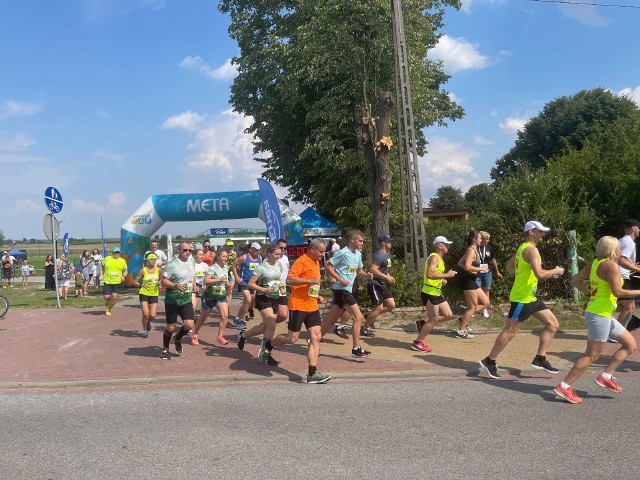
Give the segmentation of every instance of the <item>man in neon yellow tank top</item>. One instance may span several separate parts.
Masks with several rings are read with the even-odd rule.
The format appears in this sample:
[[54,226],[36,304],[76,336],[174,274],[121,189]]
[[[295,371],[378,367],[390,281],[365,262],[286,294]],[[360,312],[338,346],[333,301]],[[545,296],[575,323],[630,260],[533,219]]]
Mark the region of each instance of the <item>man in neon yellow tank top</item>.
[[537,221],[528,221],[524,228],[526,240],[518,249],[515,255],[509,259],[505,268],[511,273],[515,273],[515,279],[510,295],[511,307],[504,328],[497,338],[489,355],[480,361],[480,365],[491,378],[498,378],[496,358],[516,335],[522,322],[532,315],[544,325],[544,330],[541,332],[537,354],[531,364],[533,368],[555,374],[560,372],[546,360],[546,352],[552,341],[559,327],[558,321],[552,312],[535,295],[538,281],[564,274],[564,268],[558,266],[550,270],[542,269],[540,254],[536,246],[550,229]]

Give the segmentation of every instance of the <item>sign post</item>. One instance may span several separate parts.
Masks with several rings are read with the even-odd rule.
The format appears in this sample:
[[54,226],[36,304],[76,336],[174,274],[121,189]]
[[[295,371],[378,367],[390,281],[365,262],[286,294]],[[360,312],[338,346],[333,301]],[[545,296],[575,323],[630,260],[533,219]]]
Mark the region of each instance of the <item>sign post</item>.
[[57,309],[61,308],[58,284],[57,265],[57,240],[59,233],[59,224],[55,216],[56,213],[60,213],[63,207],[63,200],[61,194],[55,187],[50,186],[45,189],[44,200],[47,207],[51,213],[46,216],[44,224],[46,224],[47,216],[50,216],[50,228],[48,231],[47,226],[44,226],[45,234],[50,233],[50,240],[52,240],[53,247],[54,269],[54,279],[55,285]]

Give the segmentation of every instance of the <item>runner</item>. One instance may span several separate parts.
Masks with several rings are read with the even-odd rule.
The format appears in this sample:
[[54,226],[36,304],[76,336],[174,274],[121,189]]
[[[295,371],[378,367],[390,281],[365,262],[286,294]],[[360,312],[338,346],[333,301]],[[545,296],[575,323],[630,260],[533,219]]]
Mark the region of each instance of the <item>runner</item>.
[[196,288],[193,294],[192,300],[194,308],[194,314],[198,310],[204,290],[204,278],[209,266],[203,259],[204,250],[197,248],[194,254],[194,260],[195,276]]
[[121,256],[121,252],[119,247],[112,248],[112,255],[106,257],[101,264],[101,278],[103,278],[103,297],[106,309],[105,314],[110,317],[112,310],[116,303],[121,285],[128,273],[126,261]]
[[247,284],[249,280],[252,276],[255,269],[262,261],[262,256],[258,253],[262,246],[257,242],[253,242],[250,246],[248,252],[238,257],[232,266],[234,277],[240,280],[239,289],[243,296],[243,302],[237,315],[234,320],[235,327],[239,329],[246,328],[247,317],[249,310],[255,303],[255,294],[249,288]]
[[211,250],[210,245],[210,241],[206,239],[203,243],[203,248],[202,261],[206,263],[208,267],[211,267],[213,263],[215,255],[213,251]]
[[389,274],[390,266],[390,259],[389,255],[392,245],[393,240],[389,235],[385,234],[379,236],[378,240],[379,244],[379,250],[374,254],[370,271],[373,277],[367,284],[367,290],[374,308],[365,318],[360,334],[366,337],[374,337],[375,333],[370,328],[379,315],[392,312],[395,308],[395,301],[392,294],[387,285],[388,283],[395,284],[395,278]]
[[230,239],[225,240],[225,245],[228,255],[227,264],[229,268],[229,281],[227,285],[227,303],[230,307],[236,279],[233,273],[232,267],[237,259],[237,254],[234,249],[234,242]]
[[525,243],[521,244],[516,253],[507,263],[506,268],[510,273],[515,273],[515,278],[510,295],[511,307],[504,328],[497,338],[489,355],[480,361],[480,365],[491,378],[500,378],[497,369],[496,358],[516,335],[523,321],[532,315],[544,325],[544,330],[541,332],[537,354],[531,365],[535,369],[544,370],[550,373],[560,372],[548,362],[545,355],[559,327],[558,320],[542,301],[536,298],[535,294],[539,280],[543,280],[564,273],[564,268],[557,266],[551,270],[543,270],[537,245],[550,229],[535,221],[528,221],[524,228],[526,239]]
[[[623,389],[616,383],[613,374],[625,359],[637,349],[636,342],[633,336],[612,316],[616,307],[616,300],[620,297],[628,298],[640,295],[640,290],[623,289],[623,284],[616,261],[621,257],[621,243],[614,237],[606,236],[600,239],[596,246],[596,259],[571,279],[571,285],[590,296],[585,315],[585,322],[588,330],[586,352],[576,362],[563,381],[555,387],[554,393],[571,403],[580,403],[584,400],[577,395],[572,386],[601,355],[605,344],[610,336],[622,345],[612,356],[605,370],[595,379],[595,383],[616,393],[621,393]],[[589,287],[585,284],[589,280]]]
[[330,375],[323,374],[317,371],[317,366],[320,346],[321,330],[321,322],[318,305],[325,300],[319,294],[321,278],[319,261],[326,251],[326,243],[323,239],[315,238],[309,244],[308,251],[294,262],[287,277],[287,283],[291,288],[289,299],[290,318],[288,324],[288,333],[284,335],[279,335],[271,341],[273,347],[296,343],[298,339],[303,323],[310,336],[307,354],[308,366],[307,384],[322,384],[327,382],[331,379]]
[[421,290],[421,299],[424,307],[426,306],[428,320],[417,322],[418,335],[411,345],[412,350],[427,352],[433,351],[424,342],[425,337],[429,334],[437,323],[453,318],[453,314],[449,305],[446,299],[442,294],[442,287],[446,284],[447,280],[455,277],[457,273],[455,270],[449,270],[446,274],[443,258],[448,251],[448,245],[453,243],[443,236],[437,236],[433,242],[435,248],[435,252],[431,253],[425,262],[423,280],[423,286]]
[[[618,261],[619,271],[623,280],[623,288],[627,290],[632,290],[630,274],[640,272],[640,267],[636,262],[636,246],[635,242],[640,234],[640,222],[635,219],[628,219],[623,224],[625,235],[620,239],[621,249],[621,254]],[[621,298],[616,309],[616,317],[621,324],[626,328],[633,315],[635,308],[635,299],[624,296],[628,298]]]
[[460,329],[454,332],[457,338],[471,339],[473,336],[468,326],[473,315],[481,312],[488,306],[489,302],[488,298],[476,283],[476,278],[478,273],[484,273],[488,272],[488,266],[481,266],[480,257],[478,251],[481,240],[479,233],[472,229],[468,233],[466,239],[468,247],[463,256],[459,261],[458,266],[464,270],[460,275],[460,283],[468,307],[460,319]]
[[216,307],[220,315],[220,319],[218,327],[218,334],[215,341],[216,346],[223,346],[229,344],[224,335],[226,325],[228,321],[228,313],[227,290],[229,282],[228,277],[229,270],[228,261],[228,253],[226,247],[220,247],[217,253],[213,264],[207,271],[204,277],[204,282],[205,288],[202,299],[201,306],[201,314],[197,321],[192,334],[192,345],[199,345],[199,332],[209,316],[212,309]]
[[488,319],[489,315],[490,301],[490,294],[493,278],[493,273],[494,271],[498,279],[502,279],[503,277],[499,270],[494,249],[489,243],[490,241],[490,234],[485,231],[480,231],[481,242],[478,248],[478,252],[480,259],[480,266],[482,267],[486,266],[490,269],[486,272],[477,274],[476,283],[483,291],[486,295],[489,302],[489,306],[483,310],[483,316]]
[[352,356],[358,358],[365,358],[370,356],[371,352],[362,348],[360,344],[360,332],[363,316],[359,307],[352,293],[353,285],[356,277],[372,279],[373,275],[363,269],[361,249],[364,243],[364,235],[361,231],[353,230],[349,235],[347,246],[335,253],[326,266],[327,273],[334,281],[332,288],[334,297],[332,306],[323,319],[321,331],[323,337],[333,326],[345,310],[354,317],[353,324],[353,341]]
[[134,286],[139,287],[139,300],[142,312],[142,337],[147,338],[148,334],[151,330],[151,322],[155,320],[157,311],[159,291],[160,271],[156,266],[157,258],[155,254],[151,253],[146,258],[147,262],[147,266],[142,268],[132,283]]
[[[183,241],[179,245],[178,254],[163,268],[161,284],[166,288],[165,301],[166,329],[163,335],[163,347],[161,355],[162,360],[170,360],[172,356],[169,351],[169,345],[173,339],[175,345],[175,352],[177,356],[183,355],[182,339],[189,331],[193,327],[194,317],[192,298],[192,293],[195,287],[195,263],[192,256],[193,248],[191,242]],[[175,330],[178,316],[182,319],[183,325],[177,334],[172,337]]]
[[247,331],[246,337],[241,330],[238,334],[238,344],[239,348],[243,345],[246,338],[256,335],[261,331],[263,338],[258,357],[260,363],[266,364],[273,348],[271,343],[275,330],[278,313],[280,293],[280,284],[282,273],[282,266],[279,260],[282,251],[278,245],[274,244],[267,247],[267,259],[260,264],[254,271],[248,283],[248,287],[256,293],[256,306],[262,318],[262,323]]

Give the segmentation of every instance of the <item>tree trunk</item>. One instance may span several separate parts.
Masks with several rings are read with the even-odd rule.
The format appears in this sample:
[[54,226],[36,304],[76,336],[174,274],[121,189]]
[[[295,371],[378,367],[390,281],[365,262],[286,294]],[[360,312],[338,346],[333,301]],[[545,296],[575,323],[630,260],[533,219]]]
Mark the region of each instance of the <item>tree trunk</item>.
[[389,153],[391,146],[390,130],[391,126],[390,121],[394,103],[392,93],[379,90],[374,116],[370,111],[370,106],[363,108],[362,123],[362,139],[367,167],[367,184],[369,188],[372,213],[371,233],[374,252],[377,246],[377,237],[382,234],[389,234],[391,179]]

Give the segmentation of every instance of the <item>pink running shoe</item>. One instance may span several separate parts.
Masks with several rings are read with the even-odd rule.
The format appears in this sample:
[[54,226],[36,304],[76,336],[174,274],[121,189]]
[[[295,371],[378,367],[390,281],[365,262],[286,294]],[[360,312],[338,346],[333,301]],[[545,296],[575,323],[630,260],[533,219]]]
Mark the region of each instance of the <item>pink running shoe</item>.
[[198,346],[199,344],[199,339],[198,334],[192,334],[191,337],[191,344],[195,346]]
[[559,384],[554,388],[554,392],[559,396],[564,399],[568,402],[573,404],[577,404],[582,403],[583,399],[579,397],[570,385],[567,389],[562,388],[561,384]]
[[595,380],[595,383],[604,388],[606,388],[616,393],[620,393],[624,390],[619,386],[615,383],[615,377],[612,376],[610,380],[606,380],[601,373]]
[[428,353],[432,351],[432,349],[426,345],[421,341],[413,341],[412,346],[411,344],[411,349]]
[[218,336],[216,339],[216,344],[219,346],[224,346],[228,344],[228,341],[223,337],[225,336]]

